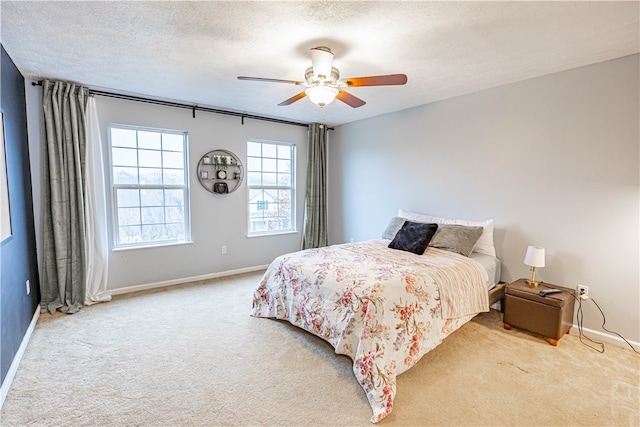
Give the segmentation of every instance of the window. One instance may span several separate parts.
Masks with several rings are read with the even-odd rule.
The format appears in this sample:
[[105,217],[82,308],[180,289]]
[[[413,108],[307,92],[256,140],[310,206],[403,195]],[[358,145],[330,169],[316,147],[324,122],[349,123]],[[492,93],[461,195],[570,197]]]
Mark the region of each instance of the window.
[[255,235],[274,234],[295,231],[295,182],[294,178],[295,144],[266,141],[249,140],[247,144],[247,175],[249,203],[248,235]]
[[187,133],[183,132],[116,125],[109,125],[109,132],[111,155],[111,174],[114,222],[115,247],[145,246],[190,241],[190,235],[188,207]]

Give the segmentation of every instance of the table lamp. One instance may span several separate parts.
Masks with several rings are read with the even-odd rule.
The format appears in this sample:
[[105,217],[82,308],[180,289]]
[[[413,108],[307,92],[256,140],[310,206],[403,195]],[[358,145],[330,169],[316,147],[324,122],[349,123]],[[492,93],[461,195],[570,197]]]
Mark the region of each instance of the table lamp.
[[533,246],[528,246],[524,261],[525,264],[532,267],[532,275],[531,280],[527,280],[527,284],[532,287],[537,287],[539,283],[535,281],[535,273],[536,267],[545,267],[545,249],[541,247]]

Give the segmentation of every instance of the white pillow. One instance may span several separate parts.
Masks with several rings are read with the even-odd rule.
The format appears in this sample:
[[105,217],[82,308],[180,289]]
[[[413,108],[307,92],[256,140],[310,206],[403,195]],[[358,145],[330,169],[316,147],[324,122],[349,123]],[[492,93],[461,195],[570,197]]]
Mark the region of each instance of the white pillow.
[[451,219],[412,212],[399,209],[398,212],[398,216],[413,221],[428,223],[445,224],[453,224],[469,226],[479,226],[483,227],[483,231],[481,235],[473,249],[473,252],[480,253],[496,257],[496,253],[494,245],[493,237],[494,221],[491,219],[484,221],[473,221],[461,219]]

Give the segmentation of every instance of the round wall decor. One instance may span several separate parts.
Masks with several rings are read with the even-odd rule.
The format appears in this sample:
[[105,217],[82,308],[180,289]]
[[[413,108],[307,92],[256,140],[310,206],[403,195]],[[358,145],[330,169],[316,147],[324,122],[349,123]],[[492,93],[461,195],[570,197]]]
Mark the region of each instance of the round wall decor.
[[221,149],[217,149],[208,152],[201,157],[197,166],[197,173],[198,179],[203,188],[211,193],[218,194],[224,194],[231,193],[239,188],[244,178],[244,169],[239,157],[229,151]]

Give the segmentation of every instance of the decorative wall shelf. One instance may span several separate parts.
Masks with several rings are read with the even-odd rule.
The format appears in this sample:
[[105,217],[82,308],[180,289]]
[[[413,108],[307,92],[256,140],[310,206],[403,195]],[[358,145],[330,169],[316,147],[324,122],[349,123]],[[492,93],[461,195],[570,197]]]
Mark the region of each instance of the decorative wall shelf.
[[221,149],[217,149],[204,154],[200,159],[197,166],[197,173],[198,179],[203,188],[211,193],[218,194],[225,194],[235,192],[241,185],[244,178],[244,169],[239,157],[229,151]]

